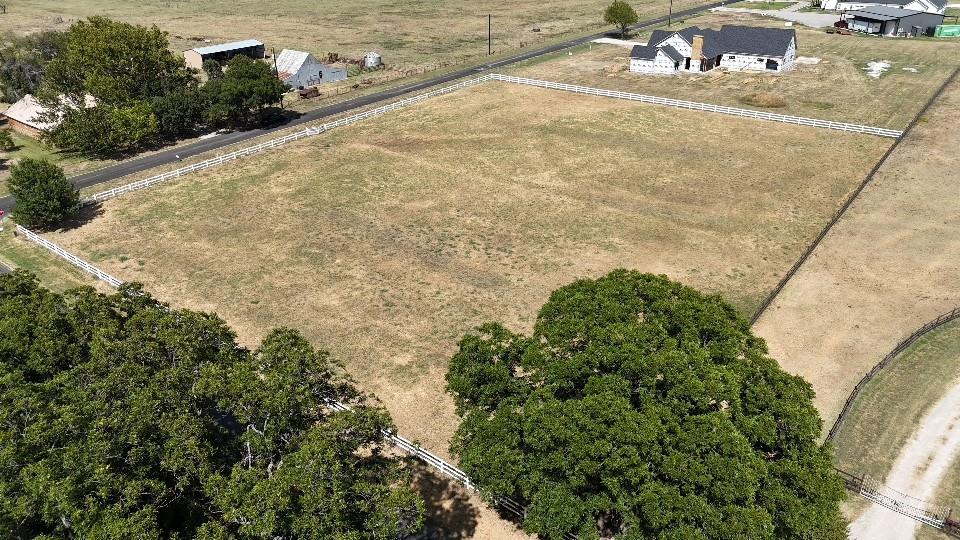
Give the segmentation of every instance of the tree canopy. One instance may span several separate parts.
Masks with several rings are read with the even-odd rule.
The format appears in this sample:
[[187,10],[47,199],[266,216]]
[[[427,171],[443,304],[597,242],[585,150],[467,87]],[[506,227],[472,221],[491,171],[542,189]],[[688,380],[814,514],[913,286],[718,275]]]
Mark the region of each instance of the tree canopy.
[[830,449],[817,443],[822,423],[812,404],[813,390],[803,379],[783,372],[767,352],[765,342],[751,334],[748,322],[718,296],[706,296],[662,276],[619,270],[597,280],[581,280],[555,291],[540,311],[531,336],[514,333],[496,323],[488,323],[461,341],[446,378],[462,421],[450,448],[467,474],[490,495],[511,496],[529,508],[522,526],[529,532],[558,539],[569,532],[596,539],[600,533],[631,539],[841,539],[847,532],[838,505],[845,495],[843,484],[832,468]]
[[625,37],[629,26],[636,23],[639,19],[635,10],[626,2],[622,0],[615,0],[604,10],[604,22],[618,27],[622,36]]
[[281,82],[268,64],[255,60],[243,55],[238,55],[231,59],[224,74],[219,77],[212,77],[203,88],[211,105],[206,115],[208,122],[214,125],[224,125],[236,127],[262,122],[264,113],[269,106],[279,102],[286,89],[285,85]]
[[44,31],[22,37],[14,37],[7,46],[0,49],[0,90],[3,94],[3,99],[10,103],[16,102],[27,94],[35,94],[38,90],[47,64],[61,53],[65,44],[64,33],[55,31]]
[[[215,315],[169,308],[146,295],[138,286],[124,285],[116,294],[102,295],[87,287],[58,295],[42,288],[31,275],[20,272],[0,277],[0,534],[5,538],[196,538],[214,540],[251,538],[360,540],[404,537],[423,528],[424,502],[410,490],[407,474],[399,462],[384,455],[384,430],[393,428],[386,412],[368,405],[325,352],[317,351],[297,332],[285,328],[270,332],[254,352],[238,346],[233,332]],[[334,412],[325,404],[333,399],[352,404],[350,411]]]
[[66,177],[62,168],[44,159],[24,158],[12,166],[7,182],[10,192],[16,199],[13,215],[17,222],[27,227],[39,227],[44,228],[56,225],[76,214],[80,202],[78,192]]
[[63,50],[46,67],[41,86],[40,100],[49,109],[48,120],[58,119],[61,123],[48,134],[53,143],[62,148],[92,155],[112,155],[134,151],[183,134],[185,123],[193,129],[201,120],[201,115],[192,108],[186,110],[196,116],[189,121],[165,122],[158,118],[158,104],[164,104],[163,98],[174,92],[180,92],[198,86],[194,76],[186,67],[184,61],[170,50],[166,33],[153,26],[149,28],[116,21],[103,17],[93,17],[73,24],[65,34]]

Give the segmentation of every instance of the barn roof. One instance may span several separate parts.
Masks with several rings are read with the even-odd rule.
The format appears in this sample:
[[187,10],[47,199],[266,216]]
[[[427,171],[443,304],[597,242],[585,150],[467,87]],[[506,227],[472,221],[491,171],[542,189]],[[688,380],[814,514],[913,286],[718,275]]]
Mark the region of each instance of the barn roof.
[[240,41],[216,45],[202,47],[190,49],[202,55],[207,55],[254,47],[263,46],[263,43],[254,39],[250,39]]
[[312,58],[311,54],[307,52],[285,49],[276,57],[277,69],[280,78],[284,80],[297,73],[308,59]]
[[6,117],[39,130],[45,131],[56,126],[56,122],[44,122],[38,119],[38,116],[47,111],[31,94],[27,94],[0,114]]
[[880,21],[897,20],[909,16],[919,14],[924,12],[886,6],[868,6],[859,10],[855,10],[847,12],[848,16],[863,18]]

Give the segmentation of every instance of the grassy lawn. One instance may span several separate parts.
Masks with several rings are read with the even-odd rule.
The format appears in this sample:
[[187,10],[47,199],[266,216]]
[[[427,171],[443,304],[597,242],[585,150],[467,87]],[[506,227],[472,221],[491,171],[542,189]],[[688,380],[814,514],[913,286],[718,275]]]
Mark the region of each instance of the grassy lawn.
[[85,285],[94,286],[105,292],[110,289],[89,275],[79,270],[45,250],[21,238],[14,238],[13,233],[14,226],[8,219],[2,223],[4,231],[0,231],[0,263],[10,268],[27,270],[37,275],[41,282],[47,287],[56,291],[62,291],[67,289]]
[[[856,474],[868,474],[876,478],[884,478],[890,470],[899,453],[924,415],[947,391],[960,382],[960,321],[954,321],[924,336],[883,371],[864,389],[834,442],[838,466]],[[935,502],[960,510],[960,464],[955,463],[950,472],[940,485]],[[918,539],[947,538],[943,534],[929,527],[922,527]]]
[[[356,58],[371,50],[381,51],[387,65],[407,67],[485,55],[487,51],[487,14],[493,17],[493,50],[500,51],[533,45],[560,35],[600,28],[602,12],[609,0],[558,0],[548,3],[531,0],[504,2],[493,0],[363,0],[348,2],[337,0],[282,0],[267,3],[251,0],[217,0],[191,1],[145,0],[135,2],[92,0],[18,0],[0,20],[0,29],[20,33],[49,29],[63,29],[72,21],[94,15],[103,15],[138,24],[157,24],[169,33],[173,48],[184,50],[208,44],[253,38],[263,41],[269,49],[294,48],[325,56],[329,51]],[[670,0],[655,0],[634,4],[641,17],[665,14]],[[674,11],[698,5],[695,0],[676,0]]]
[[[904,128],[928,98],[960,62],[960,41],[886,40],[868,37],[828,35],[824,32],[797,27],[798,55],[822,58],[822,63],[815,65],[797,64],[792,71],[782,74],[724,72],[717,70],[704,74],[644,75],[628,72],[628,49],[610,45],[593,45],[574,50],[572,55],[556,55],[550,61],[538,60],[511,68],[514,74],[536,78],[740,107],[745,97],[759,93],[779,96],[786,103],[774,112],[899,129]],[[782,27],[782,23],[747,14],[729,13],[713,13],[675,24],[674,28],[696,25],[717,28],[723,24],[745,24]],[[878,79],[868,78],[864,69],[869,61],[886,60],[893,66]]]
[[780,10],[784,8],[789,7],[797,3],[789,1],[782,2],[772,1],[758,1],[744,0],[742,1],[728,4],[728,7],[743,8],[767,11]]
[[[700,288],[725,295],[746,314],[752,311],[890,142],[883,139],[641,105],[635,103],[490,83],[213,170],[107,202],[93,222],[49,237],[123,279],[141,281],[157,295],[178,305],[220,312],[249,344],[275,325],[293,325],[344,362],[361,385],[382,399],[405,434],[444,454],[457,419],[443,389],[446,363],[464,331],[487,320],[500,320],[514,328],[527,328],[550,291],[580,276],[597,276],[620,266],[664,273]],[[829,164],[845,162],[843,171]]]

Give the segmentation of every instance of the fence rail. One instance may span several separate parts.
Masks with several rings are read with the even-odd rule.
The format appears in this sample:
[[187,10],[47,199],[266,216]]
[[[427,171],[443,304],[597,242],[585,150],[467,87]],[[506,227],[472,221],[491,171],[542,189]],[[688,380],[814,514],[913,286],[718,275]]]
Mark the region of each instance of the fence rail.
[[484,82],[490,78],[489,74],[478,77],[397,101],[392,103],[316,126],[306,128],[302,130],[196,163],[97,193],[83,200],[84,205],[97,203],[134,191],[142,189],[201,170],[220,165],[244,157],[260,153],[295,141],[314,136],[327,131],[391,112],[415,104],[437,96],[449,93]]
[[[440,475],[450,478],[471,490],[477,492],[481,491],[464,471],[440,457],[420,447],[408,439],[389,431],[384,431],[385,438],[396,446],[427,465],[439,471]],[[26,238],[59,256],[72,264],[102,280],[115,288],[119,287],[123,282],[80,258],[70,253],[26,228],[18,225],[15,229]],[[496,496],[493,499],[494,504],[522,519],[526,516],[526,509],[522,505],[508,497]],[[351,409],[348,405],[335,401],[327,401],[328,406],[333,410],[344,411]],[[577,540],[577,535],[567,534],[564,540]]]
[[826,440],[831,441],[839,431],[864,387],[898,356],[916,341],[925,334],[951,321],[960,318],[960,306],[946,313],[939,315],[936,319],[929,321],[902,340],[859,381],[850,394],[827,436]]
[[22,235],[31,241],[37,244],[69,262],[84,271],[107,283],[114,288],[119,287],[123,282],[101,270],[80,258],[70,253],[26,228],[18,225],[16,228],[17,233]]
[[734,116],[787,123],[842,131],[869,134],[883,137],[898,138],[904,135],[902,131],[870,126],[802,117],[696,102],[597,88],[498,74],[490,74],[490,79],[499,81],[598,96],[629,100],[678,108],[720,113]]

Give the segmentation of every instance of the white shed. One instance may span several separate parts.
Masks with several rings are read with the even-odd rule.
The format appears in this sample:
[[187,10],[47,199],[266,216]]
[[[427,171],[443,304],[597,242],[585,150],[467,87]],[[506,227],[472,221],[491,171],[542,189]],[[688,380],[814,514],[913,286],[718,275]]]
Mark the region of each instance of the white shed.
[[344,80],[348,77],[345,69],[332,67],[320,62],[310,53],[288,49],[284,49],[276,58],[278,77],[288,86],[297,89],[328,82]]
[[364,60],[364,68],[374,68],[379,67],[382,63],[382,59],[381,55],[375,52],[370,52],[365,55]]

